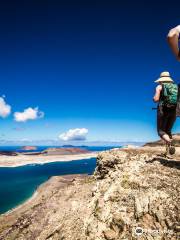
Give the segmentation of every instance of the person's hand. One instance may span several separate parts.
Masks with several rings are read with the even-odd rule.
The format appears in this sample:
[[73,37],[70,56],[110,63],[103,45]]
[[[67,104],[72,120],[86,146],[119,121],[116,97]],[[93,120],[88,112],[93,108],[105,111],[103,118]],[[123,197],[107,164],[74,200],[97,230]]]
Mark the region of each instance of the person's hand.
[[177,26],[169,31],[167,38],[169,45],[172,51],[176,57],[179,62],[180,60],[180,52],[179,45],[178,41],[179,43],[180,31],[180,25]]

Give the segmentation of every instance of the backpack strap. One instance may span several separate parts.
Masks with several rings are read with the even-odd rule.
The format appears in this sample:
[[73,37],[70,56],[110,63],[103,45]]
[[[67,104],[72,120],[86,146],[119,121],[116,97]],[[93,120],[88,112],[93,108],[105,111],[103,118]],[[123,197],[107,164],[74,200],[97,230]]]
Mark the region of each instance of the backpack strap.
[[180,117],[180,84],[178,84],[178,93],[177,100],[176,113],[176,117]]
[[160,97],[159,101],[158,106],[157,108],[160,115],[163,115],[163,108],[164,94],[164,87],[162,83],[162,89],[160,95]]
[[177,102],[180,102],[180,82],[178,85],[178,91]]
[[163,96],[166,97],[168,96],[167,91],[165,84],[162,84],[163,88]]
[[165,93],[165,88],[164,84],[162,84],[162,88],[160,96],[160,100],[158,101],[163,102],[165,96],[164,91]]

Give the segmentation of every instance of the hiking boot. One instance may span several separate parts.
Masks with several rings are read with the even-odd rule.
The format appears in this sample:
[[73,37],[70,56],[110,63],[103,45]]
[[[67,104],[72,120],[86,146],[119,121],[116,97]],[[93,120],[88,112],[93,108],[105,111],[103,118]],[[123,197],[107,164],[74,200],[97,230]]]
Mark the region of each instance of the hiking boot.
[[175,154],[175,147],[174,146],[170,146],[169,149],[169,154],[171,155]]
[[175,142],[176,141],[172,140],[169,147],[169,154],[171,155],[175,154],[175,150],[176,152],[175,147]]

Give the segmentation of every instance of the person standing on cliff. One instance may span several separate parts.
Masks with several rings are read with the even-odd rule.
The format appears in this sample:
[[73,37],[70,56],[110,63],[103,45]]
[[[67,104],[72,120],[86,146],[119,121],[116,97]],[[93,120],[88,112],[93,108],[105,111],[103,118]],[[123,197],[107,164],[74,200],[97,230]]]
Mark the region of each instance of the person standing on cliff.
[[166,145],[166,151],[165,155],[171,154],[171,155],[175,153],[175,148],[173,145],[172,140],[172,136],[171,131],[176,119],[176,111],[178,92],[178,85],[174,83],[173,79],[170,76],[169,72],[162,72],[159,79],[158,79],[154,82],[159,84],[156,88],[155,94],[153,98],[154,102],[158,102],[157,115],[157,131],[159,136],[165,141]]
[[180,36],[180,25],[177,26],[169,31],[167,38],[169,45],[172,50],[172,51],[176,57],[179,62],[180,60],[180,50],[179,46]]

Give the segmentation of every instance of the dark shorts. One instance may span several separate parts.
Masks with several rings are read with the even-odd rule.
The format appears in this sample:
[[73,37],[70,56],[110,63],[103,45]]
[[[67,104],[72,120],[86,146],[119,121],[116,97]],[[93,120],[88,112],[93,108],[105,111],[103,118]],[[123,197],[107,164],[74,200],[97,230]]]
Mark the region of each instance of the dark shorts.
[[157,110],[157,131],[159,136],[161,137],[165,134],[168,134],[171,139],[172,137],[171,131],[174,123],[176,119],[176,108],[171,108],[163,107],[162,111]]

